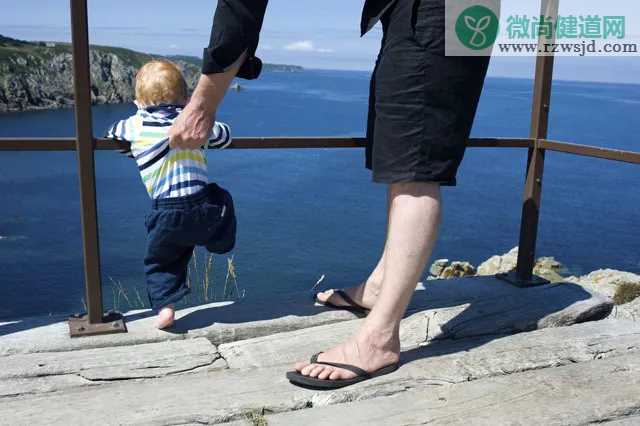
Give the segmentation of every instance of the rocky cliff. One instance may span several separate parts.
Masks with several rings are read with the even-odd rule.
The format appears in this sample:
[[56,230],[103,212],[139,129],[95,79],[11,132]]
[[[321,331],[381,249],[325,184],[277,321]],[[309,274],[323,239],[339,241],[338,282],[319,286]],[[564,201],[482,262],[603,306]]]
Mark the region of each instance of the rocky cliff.
[[[68,43],[28,42],[0,36],[0,112],[56,108],[67,106],[73,104],[73,69],[71,47]],[[100,46],[92,46],[90,52],[92,91],[92,99],[96,104],[129,102],[132,100],[134,79],[138,68],[146,62],[160,55],[151,55],[120,48]],[[191,88],[194,86],[199,76],[199,59],[186,56],[177,56],[169,58],[180,65]],[[266,64],[265,71],[301,71],[300,67]]]

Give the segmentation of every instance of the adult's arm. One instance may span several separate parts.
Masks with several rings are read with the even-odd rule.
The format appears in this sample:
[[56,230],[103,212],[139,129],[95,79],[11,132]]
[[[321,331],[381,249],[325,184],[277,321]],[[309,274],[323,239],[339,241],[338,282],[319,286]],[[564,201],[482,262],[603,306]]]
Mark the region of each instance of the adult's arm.
[[262,65],[260,60],[254,55],[258,45],[259,36],[268,0],[218,0],[209,45],[204,51],[203,58],[202,74],[190,101],[169,131],[170,143],[172,147],[195,149],[203,145],[206,141],[214,124],[215,114],[230,84],[235,76],[250,79],[257,78],[260,73]]

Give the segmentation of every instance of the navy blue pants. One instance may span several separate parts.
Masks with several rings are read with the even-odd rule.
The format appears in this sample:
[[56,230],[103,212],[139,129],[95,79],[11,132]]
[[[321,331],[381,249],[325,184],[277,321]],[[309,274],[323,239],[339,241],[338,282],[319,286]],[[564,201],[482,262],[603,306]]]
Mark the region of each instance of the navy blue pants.
[[186,282],[188,265],[192,256],[195,246],[203,246],[210,252],[221,254],[231,251],[235,245],[236,229],[236,217],[232,198],[229,192],[215,184],[211,184],[197,193],[183,197],[156,200],[152,201],[152,211],[146,216],[145,223],[147,230],[147,247],[144,261],[148,295],[153,309],[159,309],[178,301],[190,292]]

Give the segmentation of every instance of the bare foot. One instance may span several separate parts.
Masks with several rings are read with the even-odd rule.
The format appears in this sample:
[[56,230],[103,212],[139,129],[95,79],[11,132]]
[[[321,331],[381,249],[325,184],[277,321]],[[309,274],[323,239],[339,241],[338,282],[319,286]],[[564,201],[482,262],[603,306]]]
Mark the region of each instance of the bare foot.
[[175,318],[175,310],[173,305],[168,305],[160,310],[157,317],[155,324],[156,328],[161,329],[165,329],[170,327],[173,325]]
[[[359,305],[364,308],[368,309],[372,309],[378,297],[380,290],[380,284],[372,281],[360,285],[343,289],[343,291]],[[323,304],[327,302],[337,306],[343,306],[348,307],[352,305],[344,300],[340,295],[335,293],[333,289],[322,292],[319,292],[316,296],[317,301]]]
[[[399,336],[393,332],[381,332],[373,330],[367,330],[366,324],[356,336],[351,338],[347,341],[324,352],[318,357],[319,361],[348,364],[358,367],[370,373],[374,372],[382,368],[399,362],[400,347]],[[320,364],[311,364],[307,362],[300,362],[295,365],[295,370],[306,376],[323,380],[341,380],[355,378],[356,374],[348,370]]]

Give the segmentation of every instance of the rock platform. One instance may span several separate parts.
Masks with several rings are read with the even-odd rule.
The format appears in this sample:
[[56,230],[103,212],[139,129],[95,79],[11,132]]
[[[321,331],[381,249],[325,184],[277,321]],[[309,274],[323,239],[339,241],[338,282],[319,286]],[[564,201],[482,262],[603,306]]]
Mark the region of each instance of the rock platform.
[[631,316],[617,316],[610,298],[568,281],[524,290],[489,276],[428,281],[418,287],[401,329],[402,367],[392,374],[336,391],[305,390],[289,384],[284,375],[294,362],[333,345],[356,331],[362,319],[343,311],[331,311],[311,304],[306,294],[292,295],[276,306],[246,301],[206,305],[181,311],[172,332],[153,330],[151,312],[141,311],[126,314],[129,333],[71,339],[64,318],[50,317],[0,323],[0,424],[16,425],[125,424],[164,425],[224,424],[239,425],[324,425],[507,424],[582,425],[607,422],[617,425],[640,424],[640,324]]

